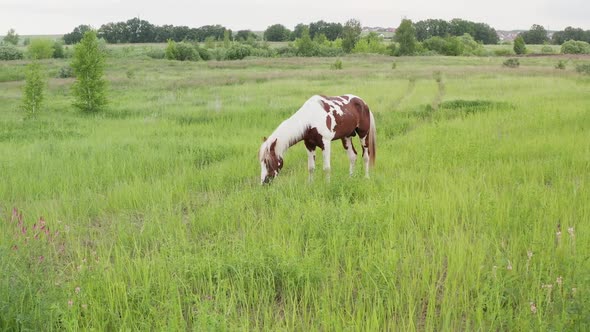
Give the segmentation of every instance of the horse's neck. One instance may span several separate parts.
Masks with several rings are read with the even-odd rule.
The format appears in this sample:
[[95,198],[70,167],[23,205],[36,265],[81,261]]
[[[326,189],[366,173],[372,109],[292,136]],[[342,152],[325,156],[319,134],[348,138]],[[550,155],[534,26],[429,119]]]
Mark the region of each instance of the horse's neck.
[[301,121],[295,117],[291,117],[280,124],[268,140],[271,142],[275,139],[277,139],[276,152],[277,156],[282,156],[285,151],[291,146],[302,140],[306,130],[310,127],[305,121]]

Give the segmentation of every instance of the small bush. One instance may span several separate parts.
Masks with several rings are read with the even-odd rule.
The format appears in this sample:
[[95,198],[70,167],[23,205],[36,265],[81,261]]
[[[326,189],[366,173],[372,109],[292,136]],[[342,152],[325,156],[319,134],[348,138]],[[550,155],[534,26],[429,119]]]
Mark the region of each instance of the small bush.
[[331,69],[336,70],[341,70],[343,68],[342,61],[339,59],[338,59],[331,65]]
[[58,72],[58,78],[67,78],[74,77],[74,72],[72,67],[68,65],[60,68]]
[[590,63],[586,63],[584,64],[580,64],[576,65],[576,71],[581,74],[588,75],[590,75]]
[[61,41],[55,41],[53,44],[53,58],[60,59],[65,57],[65,54],[63,44]]
[[0,45],[0,60],[16,60],[23,59],[24,56],[22,51],[19,50],[19,49],[12,45]]
[[552,47],[548,45],[544,45],[541,49],[541,53],[544,54],[553,54],[555,53]]
[[251,46],[237,43],[235,43],[230,47],[226,50],[225,57],[226,60],[239,60],[243,59],[251,54],[251,50],[252,48]]
[[526,47],[525,42],[522,36],[519,35],[514,41],[513,49],[514,51],[517,55],[521,55],[526,53]]
[[177,57],[176,53],[176,42],[170,39],[169,39],[167,43],[167,46],[165,50],[165,55],[166,59],[171,60],[176,60]]
[[200,58],[204,61],[208,61],[212,59],[212,56],[210,52],[205,48],[200,47],[198,44],[195,44],[195,48]]
[[279,56],[284,57],[293,57],[297,55],[297,50],[294,46],[290,45],[282,47],[281,47],[277,49]]
[[503,49],[498,49],[494,50],[494,55],[499,56],[508,56],[513,55],[515,54],[513,50],[506,48],[501,48]]
[[566,64],[565,61],[561,60],[555,65],[556,70],[557,69],[564,70],[566,68]]
[[32,59],[48,59],[53,57],[54,51],[54,42],[48,39],[33,39],[28,46],[28,56]]
[[520,64],[518,59],[516,58],[509,58],[503,62],[503,66],[511,68],[518,68]]
[[392,69],[396,69],[397,65],[395,61],[393,62],[392,63]]
[[196,61],[200,60],[200,56],[196,49],[190,44],[185,42],[181,42],[176,44],[176,60],[185,61]]
[[166,53],[165,50],[158,48],[152,48],[148,50],[147,49],[146,54],[147,56],[153,59],[163,59],[166,57]]
[[579,41],[569,40],[562,44],[561,49],[561,53],[566,54],[590,54],[590,44],[586,42],[582,41]]

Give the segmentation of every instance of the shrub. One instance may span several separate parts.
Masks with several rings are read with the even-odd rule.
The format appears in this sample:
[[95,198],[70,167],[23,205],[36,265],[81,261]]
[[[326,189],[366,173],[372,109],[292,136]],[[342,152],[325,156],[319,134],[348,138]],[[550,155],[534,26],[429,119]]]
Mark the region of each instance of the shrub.
[[590,44],[586,42],[582,41],[579,41],[569,40],[562,44],[561,49],[561,53],[566,54],[590,54]]
[[383,54],[387,54],[387,46],[383,44],[382,39],[375,32],[371,32],[366,36],[361,38],[355,45],[352,52],[357,53],[364,53]]
[[52,58],[54,53],[54,42],[48,39],[33,39],[28,46],[28,56],[32,59],[45,59]]
[[526,52],[526,46],[523,37],[519,35],[514,41],[514,47],[513,45],[514,52],[518,55],[525,54]]
[[576,71],[581,74],[590,75],[590,63],[586,63],[584,64],[580,64],[576,65]]
[[27,113],[27,117],[36,117],[41,107],[44,97],[44,90],[46,82],[42,73],[40,63],[34,62],[27,66],[25,77],[25,84],[23,94],[22,109]]
[[566,64],[565,61],[561,60],[555,65],[556,70],[557,69],[565,70],[564,69],[566,68]]
[[196,61],[200,60],[200,58],[199,54],[195,48],[190,44],[185,42],[181,42],[176,44],[176,60],[185,61]]
[[19,49],[12,45],[0,45],[0,60],[16,60],[23,59],[23,52],[19,50]]
[[553,54],[555,53],[553,49],[550,45],[544,45],[541,49],[541,53],[546,54]]
[[200,47],[198,44],[194,44],[196,45],[194,46],[201,60],[208,61],[212,59],[212,56],[210,52],[205,48]]
[[509,58],[503,62],[503,66],[511,68],[515,68],[519,67],[520,64],[518,59],[516,58]]
[[152,48],[148,50],[147,49],[146,54],[147,56],[153,59],[163,59],[166,57],[166,53],[165,50],[158,48]]
[[446,43],[445,39],[441,37],[437,36],[434,36],[423,41],[423,46],[427,49],[431,51],[433,51],[439,54],[443,54]]
[[176,42],[170,39],[169,39],[167,43],[167,46],[165,50],[165,55],[166,59],[171,60],[176,60],[177,56],[176,55]]
[[252,46],[236,43],[226,50],[225,55],[225,59],[228,60],[239,60],[243,59],[251,54],[251,52]]
[[74,72],[72,67],[68,65],[61,67],[58,72],[58,78],[67,78],[74,77]]
[[64,58],[65,56],[65,54],[63,44],[61,41],[55,41],[53,44],[53,57],[56,58]]
[[331,69],[336,70],[341,70],[343,68],[342,63],[343,62],[339,59],[338,59],[331,65]]
[[279,56],[284,57],[293,57],[297,55],[297,50],[293,45],[289,44],[288,46],[285,46],[277,48],[277,52]]
[[211,58],[217,60],[217,61],[221,61],[225,59],[225,57],[226,49],[222,48],[214,48],[216,49],[209,50],[209,52],[211,56]]
[[466,33],[461,36],[457,37],[461,42],[463,46],[463,50],[462,55],[469,55],[482,56],[486,54],[486,52],[482,44],[475,41],[473,37],[470,34]]
[[294,43],[297,50],[297,55],[306,57],[317,56],[319,52],[319,44],[312,40],[309,33],[309,28],[305,27],[302,32],[301,38],[297,38]]
[[501,48],[503,49],[497,49],[493,51],[495,56],[508,56],[513,55],[515,54],[513,50],[511,49],[505,48]]
[[395,61],[393,62],[392,63],[392,69],[396,69],[397,66]]
[[458,37],[448,37],[447,36],[445,45],[443,49],[443,54],[453,56],[457,56],[462,55],[464,48],[464,46]]

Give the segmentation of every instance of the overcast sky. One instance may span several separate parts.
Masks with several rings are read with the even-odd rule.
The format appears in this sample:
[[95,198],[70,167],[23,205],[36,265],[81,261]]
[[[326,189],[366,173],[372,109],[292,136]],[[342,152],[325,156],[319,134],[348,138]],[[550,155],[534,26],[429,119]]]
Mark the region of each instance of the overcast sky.
[[19,35],[38,34],[60,34],[71,32],[77,25],[86,24],[99,28],[103,23],[123,21],[135,17],[139,17],[157,25],[169,24],[196,27],[207,25],[220,24],[235,31],[244,29],[263,30],[270,25],[280,23],[291,29],[298,23],[308,23],[320,20],[343,23],[352,17],[360,20],[363,26],[397,27],[403,17],[416,21],[431,18],[441,18],[447,20],[457,18],[486,23],[498,30],[529,29],[532,24],[539,24],[550,30],[563,30],[567,25],[590,30],[590,0],[417,0],[399,1],[389,0],[232,0],[78,0],[0,0],[0,35],[4,35],[12,27]]

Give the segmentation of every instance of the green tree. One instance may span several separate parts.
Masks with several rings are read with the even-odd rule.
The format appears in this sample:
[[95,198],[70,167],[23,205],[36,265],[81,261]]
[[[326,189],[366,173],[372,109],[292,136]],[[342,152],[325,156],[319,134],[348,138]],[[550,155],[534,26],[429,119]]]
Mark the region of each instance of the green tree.
[[531,30],[527,31],[526,31],[520,34],[523,38],[525,43],[528,44],[543,44],[547,41],[549,40],[546,29],[543,26],[535,24],[529,29]]
[[28,46],[28,54],[31,59],[48,59],[53,57],[54,51],[54,42],[48,39],[33,39]]
[[417,41],[416,40],[416,32],[411,20],[405,18],[400,24],[395,33],[394,40],[399,44],[399,48],[396,50],[398,54],[396,55],[411,55],[415,54]]
[[94,113],[103,110],[107,103],[106,92],[106,82],[103,77],[105,62],[105,54],[100,50],[98,40],[95,31],[91,30],[86,32],[80,43],[75,46],[73,58],[71,65],[76,76],[76,80],[72,88],[73,94],[76,98],[74,106],[83,112]]
[[310,38],[309,28],[305,27],[302,32],[302,36],[295,41],[295,46],[297,50],[297,56],[305,56],[309,57],[317,55],[319,46]]
[[88,25],[81,25],[77,27],[76,26],[72,32],[64,35],[63,38],[64,42],[66,45],[70,45],[78,43],[83,37],[85,33],[86,32],[92,30],[92,28]]
[[166,59],[171,60],[176,60],[177,56],[176,42],[170,39],[168,39],[167,46],[165,50],[165,55]]
[[54,42],[52,47],[53,49],[53,57],[56,58],[64,58],[65,56],[64,48],[63,47],[63,42],[60,40],[58,40]]
[[270,26],[265,30],[264,35],[264,39],[268,41],[288,41],[291,34],[291,31],[284,26],[280,24],[276,24],[271,26]]
[[225,48],[229,48],[231,39],[231,30],[225,30],[224,33],[223,44]]
[[357,19],[351,19],[347,21],[342,30],[342,48],[346,53],[350,53],[354,48],[356,44],[359,40],[362,31],[361,24]]
[[515,53],[519,55],[527,53],[526,52],[526,47],[525,42],[522,36],[520,34],[519,37],[518,35],[514,41],[514,43],[513,48]]
[[14,45],[17,45],[19,40],[19,35],[17,34],[16,33],[14,29],[10,29],[7,33],[6,35],[3,39],[4,42]]
[[41,108],[44,97],[44,91],[46,84],[45,78],[42,72],[40,64],[35,61],[27,66],[25,73],[25,85],[23,91],[22,109],[26,112],[26,118],[32,118],[36,117]]

